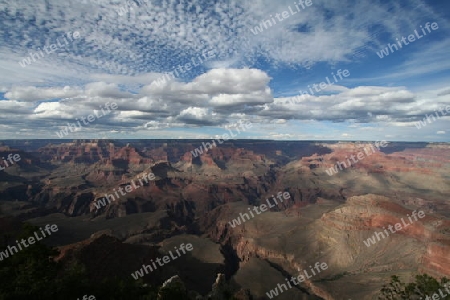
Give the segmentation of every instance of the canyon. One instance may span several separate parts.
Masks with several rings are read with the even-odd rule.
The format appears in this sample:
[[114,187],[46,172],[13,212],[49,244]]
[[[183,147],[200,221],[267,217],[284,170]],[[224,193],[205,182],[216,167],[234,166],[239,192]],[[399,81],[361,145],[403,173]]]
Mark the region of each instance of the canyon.
[[[59,249],[60,253],[56,260],[68,264],[75,261],[84,263],[93,282],[111,275],[129,277],[135,270],[178,245],[192,243],[194,251],[143,277],[145,283],[160,285],[176,274],[189,290],[205,295],[223,279],[243,299],[263,299],[271,288],[319,261],[327,264],[328,268],[316,276],[279,295],[276,299],[376,299],[383,284],[387,283],[392,274],[409,281],[415,274],[426,273],[436,277],[450,276],[450,209],[448,200],[450,195],[450,145],[443,143],[413,143],[393,142],[357,163],[331,176],[326,173],[327,169],[370,144],[365,142],[229,140],[196,157],[190,153],[204,140],[5,140],[0,142],[0,156],[20,154],[21,160],[0,172],[0,227],[6,231],[10,225],[1,220],[6,217],[40,226],[57,223],[59,231],[47,239],[46,243]],[[368,248],[363,241],[415,210],[423,210],[425,217]],[[232,227],[228,222],[281,191],[290,197],[238,226]],[[152,172],[156,179],[99,209],[94,204],[108,192],[126,186]]]

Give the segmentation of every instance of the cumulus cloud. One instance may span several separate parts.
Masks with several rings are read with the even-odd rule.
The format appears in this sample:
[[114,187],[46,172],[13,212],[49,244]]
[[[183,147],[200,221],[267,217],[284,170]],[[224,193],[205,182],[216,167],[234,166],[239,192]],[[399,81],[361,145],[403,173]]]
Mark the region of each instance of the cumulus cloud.
[[62,98],[70,98],[80,94],[82,90],[67,86],[60,88],[57,87],[53,88],[38,88],[34,86],[28,86],[24,87],[14,87],[4,94],[7,99],[14,99],[23,101],[27,101],[48,100]]
[[86,84],[86,89],[85,93],[89,96],[91,97],[112,98],[129,98],[134,96],[132,94],[120,91],[117,85],[118,84],[112,83],[108,84],[103,82],[94,82],[96,83],[91,83],[87,85]]
[[218,119],[215,115],[211,110],[205,108],[193,107],[188,107],[180,112],[176,120],[190,124],[211,126],[212,125],[219,125],[223,120]]
[[[66,87],[59,89],[53,89],[33,87],[16,87],[6,93],[23,101],[9,100],[0,101],[0,108],[20,117],[22,121],[40,122],[42,127],[54,128],[60,126],[64,126],[67,122],[93,113],[108,102],[115,102],[120,107],[115,113],[97,121],[99,128],[113,125],[116,130],[142,130],[171,128],[187,126],[191,127],[214,126],[222,127],[237,120],[244,120],[259,124],[286,125],[290,120],[309,121],[353,122],[353,128],[358,128],[357,123],[376,123],[399,127],[413,127],[415,122],[438,109],[450,104],[450,94],[441,95],[438,100],[428,95],[436,95],[439,91],[430,91],[420,94],[414,93],[404,87],[359,86],[352,88],[338,88],[333,95],[313,95],[307,94],[291,97],[273,97],[269,88],[270,78],[263,70],[243,68],[245,69],[215,69],[201,75],[187,83],[177,82],[168,83],[162,91],[157,92],[151,84],[134,93],[121,91],[117,84],[101,82],[90,83],[83,87]],[[30,91],[44,99],[60,95],[66,96],[65,100],[41,102],[36,105],[31,103]]]

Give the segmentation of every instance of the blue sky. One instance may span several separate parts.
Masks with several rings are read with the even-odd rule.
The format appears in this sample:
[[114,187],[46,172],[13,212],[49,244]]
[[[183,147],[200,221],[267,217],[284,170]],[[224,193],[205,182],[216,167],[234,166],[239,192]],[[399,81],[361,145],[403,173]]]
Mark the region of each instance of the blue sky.
[[[108,103],[117,102],[117,109],[68,133],[67,138],[213,138],[227,132],[225,128],[240,121],[253,123],[253,127],[235,137],[286,140],[335,140],[450,141],[450,90],[450,26],[450,2],[413,0],[395,1],[302,1],[220,1],[120,0],[46,1],[0,0],[0,139],[17,138],[58,138],[56,133],[78,119],[93,114]],[[407,38],[397,50],[389,51],[388,43],[394,44],[403,37]],[[327,81],[327,76],[331,83],[313,90],[312,85]],[[380,59],[382,48],[390,54]],[[164,75],[178,68],[174,76]],[[346,69],[349,75],[338,77]],[[431,113],[437,117],[424,120]]]

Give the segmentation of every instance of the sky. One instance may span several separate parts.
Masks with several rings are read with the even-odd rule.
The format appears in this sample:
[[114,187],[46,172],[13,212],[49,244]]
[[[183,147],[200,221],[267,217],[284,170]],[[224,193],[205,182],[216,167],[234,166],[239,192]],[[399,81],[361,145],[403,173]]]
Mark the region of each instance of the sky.
[[236,139],[407,141],[450,142],[450,1],[395,0],[389,1],[365,0],[220,0],[64,0],[0,0],[0,139],[73,139],[146,139],[170,138],[177,139],[211,139],[219,137],[240,123],[253,125],[237,134]]

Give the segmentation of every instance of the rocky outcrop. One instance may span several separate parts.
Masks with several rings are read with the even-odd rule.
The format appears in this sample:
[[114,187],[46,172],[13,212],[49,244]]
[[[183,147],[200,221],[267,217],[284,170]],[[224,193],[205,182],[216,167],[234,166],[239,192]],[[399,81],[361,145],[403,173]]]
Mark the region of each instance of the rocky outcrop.
[[[104,278],[109,277],[113,274],[119,277],[128,278],[131,273],[141,268],[143,263],[151,260],[159,256],[158,247],[153,247],[128,244],[120,242],[117,238],[105,234],[93,236],[89,239],[73,244],[59,247],[60,255],[54,259],[64,264],[70,264],[74,262],[82,263],[85,267],[92,281],[102,281]],[[146,279],[148,282],[159,283],[158,272],[147,274]]]
[[188,291],[184,283],[178,275],[172,277],[165,281],[160,289],[159,288],[157,299],[160,300],[184,299],[195,300],[226,300],[230,299],[231,294],[233,299],[240,300],[254,300],[250,292],[250,291],[242,289],[238,291],[233,295],[232,289],[230,285],[226,280],[224,275],[219,273],[214,284],[212,286],[212,291],[207,295],[203,297],[194,291]]
[[[345,203],[328,212],[323,213],[319,218],[300,230],[295,227],[290,229],[301,237],[295,237],[284,232],[280,232],[277,238],[257,233],[251,220],[235,228],[224,222],[218,222],[215,226],[211,224],[209,234],[212,239],[229,248],[228,252],[236,254],[240,264],[244,264],[252,258],[257,258],[269,261],[288,274],[295,274],[295,270],[303,270],[315,261],[326,261],[331,272],[311,281],[304,281],[311,292],[325,299],[335,299],[333,291],[316,282],[340,279],[326,279],[344,277],[338,274],[347,274],[356,280],[371,274],[382,277],[387,272],[426,272],[437,277],[450,276],[449,260],[450,240],[447,232],[448,224],[441,216],[432,215],[425,211],[425,218],[409,219],[413,210],[406,208],[386,197],[377,195],[365,195],[348,198]],[[402,225],[403,229],[386,237],[370,247],[366,246],[364,242],[376,232],[382,232],[387,226],[402,222],[402,217],[408,226]],[[231,220],[237,213],[223,205],[214,211],[213,218],[221,220]],[[304,251],[296,249],[293,243],[299,242],[307,246]],[[277,243],[268,242],[273,238]],[[321,205],[329,205],[325,202]],[[404,252],[402,256],[397,255]]]
[[450,277],[450,240],[446,240],[445,242],[431,242],[428,246],[425,254],[422,259],[420,269],[422,272],[427,273],[433,276],[440,277]]

